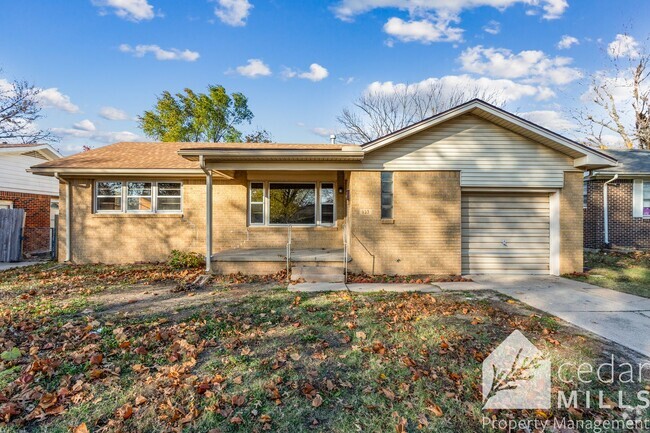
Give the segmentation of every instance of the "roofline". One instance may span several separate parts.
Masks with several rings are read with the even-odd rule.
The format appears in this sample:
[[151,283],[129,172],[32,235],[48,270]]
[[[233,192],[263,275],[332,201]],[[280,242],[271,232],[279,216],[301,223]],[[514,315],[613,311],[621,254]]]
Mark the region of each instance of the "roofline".
[[290,161],[291,160],[346,160],[359,161],[363,159],[365,152],[358,146],[349,146],[354,148],[345,148],[333,150],[307,149],[239,149],[234,150],[228,149],[180,149],[177,153],[187,159],[192,160],[196,160],[201,156],[205,157],[206,161],[217,159],[221,161],[228,160],[273,160],[278,159]]
[[640,178],[644,177],[646,178],[650,178],[650,172],[626,172],[604,171],[594,171],[588,178],[608,178],[614,175],[619,175],[619,179],[621,177]]
[[26,170],[36,175],[53,176],[56,174],[77,176],[84,175],[117,175],[140,176],[160,175],[171,176],[203,176],[204,174],[200,168],[192,169],[148,168],[120,168],[116,169],[96,168],[97,169],[88,168],[45,167],[40,168],[35,166]]
[[39,152],[42,154],[50,161],[62,158],[64,156],[60,153],[49,144],[35,144],[37,145],[29,146],[5,147],[0,146],[0,153],[18,153],[22,154],[30,152]]
[[519,123],[523,127],[573,149],[588,154],[596,155],[609,161],[615,166],[618,164],[617,160],[611,156],[570,139],[500,108],[479,99],[474,99],[465,103],[442,112],[416,123],[408,126],[362,145],[362,148],[367,152],[375,150],[400,139],[418,132],[429,127],[470,111],[475,108],[482,109],[495,115],[515,123]]

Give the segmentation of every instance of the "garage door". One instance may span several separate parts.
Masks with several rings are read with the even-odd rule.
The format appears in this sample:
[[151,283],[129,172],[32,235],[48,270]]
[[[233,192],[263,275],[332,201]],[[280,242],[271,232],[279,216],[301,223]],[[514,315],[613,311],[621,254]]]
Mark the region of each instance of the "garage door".
[[496,273],[507,274],[549,274],[550,237],[549,194],[493,194],[463,193],[462,198],[462,265],[463,273],[482,274]]

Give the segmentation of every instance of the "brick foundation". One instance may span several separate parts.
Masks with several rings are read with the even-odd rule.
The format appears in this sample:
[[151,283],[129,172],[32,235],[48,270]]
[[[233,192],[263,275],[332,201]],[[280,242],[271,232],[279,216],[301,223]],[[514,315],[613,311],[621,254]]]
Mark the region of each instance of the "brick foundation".
[[13,202],[13,209],[24,209],[26,214],[23,244],[23,252],[31,254],[36,253],[46,252],[50,250],[50,202],[54,197],[47,195],[31,194],[6,191],[0,191],[0,200],[9,200]]

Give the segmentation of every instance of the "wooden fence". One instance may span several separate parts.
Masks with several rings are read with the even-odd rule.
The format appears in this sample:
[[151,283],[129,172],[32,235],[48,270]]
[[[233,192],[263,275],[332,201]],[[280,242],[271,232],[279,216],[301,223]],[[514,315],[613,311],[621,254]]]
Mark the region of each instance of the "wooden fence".
[[0,262],[14,262],[22,260],[22,234],[25,218],[25,211],[22,209],[0,209]]

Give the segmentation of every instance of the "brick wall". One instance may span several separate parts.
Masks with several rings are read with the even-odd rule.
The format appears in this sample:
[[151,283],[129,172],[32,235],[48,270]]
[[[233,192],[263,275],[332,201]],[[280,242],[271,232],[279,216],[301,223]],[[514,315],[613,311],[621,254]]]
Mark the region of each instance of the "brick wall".
[[[638,218],[633,218],[633,179],[621,179],[608,184],[609,240],[612,246],[617,247],[645,249],[650,249],[650,219]],[[585,247],[592,248],[603,248],[604,236],[603,188],[605,180],[593,180],[588,182],[588,203],[585,215],[584,227],[585,233]]]
[[[71,179],[73,204],[71,217],[72,233],[72,261],[79,263],[126,263],[140,261],[164,261],[172,249],[178,249],[205,253],[205,180],[201,178],[183,179],[183,214],[93,214],[93,179]],[[213,179],[213,252],[235,248],[284,248],[287,242],[287,227],[247,227],[248,203],[248,184],[250,177],[260,181],[261,176],[254,173],[236,172],[233,180]],[[342,229],[344,213],[344,194],[337,194],[337,225],[333,227],[293,227],[292,238],[293,248],[343,248]],[[315,173],[269,173],[263,176],[267,180],[337,181],[337,172]],[[66,186],[62,182],[60,189],[59,259],[65,261],[65,214]]]
[[4,191],[0,191],[0,200],[12,200],[14,209],[24,209],[26,215],[25,226],[23,234],[23,253],[33,253],[46,252],[50,250],[50,200],[55,197],[47,195],[43,195],[23,193]]
[[583,189],[583,174],[580,172],[565,172],[564,179],[564,186],[560,192],[560,274],[566,274],[574,272],[583,272],[583,203],[582,199]]
[[380,172],[351,172],[350,177],[350,193],[351,249],[352,260],[350,267],[353,271],[372,272],[374,255],[374,271],[378,274],[461,274],[461,193],[459,172],[394,172],[394,222],[386,223],[381,220],[380,199]]

